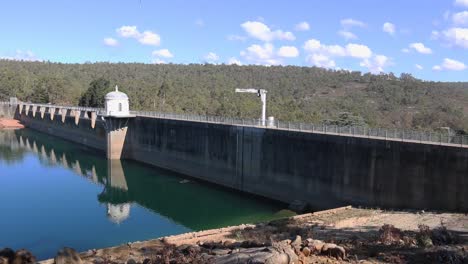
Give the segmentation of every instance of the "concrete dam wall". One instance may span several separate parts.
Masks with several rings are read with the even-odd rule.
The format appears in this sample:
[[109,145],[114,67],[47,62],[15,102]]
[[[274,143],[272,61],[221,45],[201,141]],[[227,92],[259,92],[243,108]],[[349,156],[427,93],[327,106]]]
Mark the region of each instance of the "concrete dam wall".
[[[298,200],[308,202],[314,210],[345,205],[372,206],[391,208],[433,209],[468,212],[468,148],[460,147],[355,137],[265,128],[136,116],[129,120],[123,147],[123,157],[174,171],[199,179],[249,193],[288,203]],[[43,115],[24,112],[15,115],[28,127],[106,152],[106,122],[98,119],[93,127],[85,111],[78,120],[70,114],[63,119],[58,113],[51,119],[49,112]],[[1,115],[5,109],[0,105]]]
[[17,111],[16,112],[17,108],[16,106],[10,106],[9,104],[5,103],[0,103],[0,118],[4,117],[5,118],[14,118]]
[[125,142],[125,153],[132,159],[165,168],[242,191],[289,203],[295,200],[308,201],[315,209],[327,208],[350,204],[355,205],[399,208],[439,209],[443,210],[468,211],[468,149],[454,147],[350,137],[273,129],[140,117],[136,117],[130,124]]
[[30,109],[25,109],[19,114],[17,110],[14,116],[22,122],[27,127],[55,136],[77,143],[82,144],[102,152],[105,154],[106,146],[107,145],[106,138],[105,123],[100,120],[95,120],[94,129],[88,112],[81,112],[78,118],[73,115],[69,111],[63,116],[57,112],[53,114],[47,111],[42,114],[38,111],[35,113]]

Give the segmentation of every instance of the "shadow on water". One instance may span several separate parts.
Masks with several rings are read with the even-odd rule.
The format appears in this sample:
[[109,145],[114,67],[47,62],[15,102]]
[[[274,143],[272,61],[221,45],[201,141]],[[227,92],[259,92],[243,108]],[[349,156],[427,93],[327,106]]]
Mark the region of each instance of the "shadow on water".
[[243,194],[210,184],[201,183],[169,171],[144,165],[133,161],[107,160],[101,152],[38,132],[27,129],[16,130],[12,133],[0,133],[0,160],[14,162],[24,158],[24,153],[29,151],[36,153],[44,166],[59,166],[72,170],[77,174],[96,184],[103,186],[103,190],[97,197],[98,202],[107,206],[107,215],[109,220],[115,223],[120,223],[126,220],[131,213],[131,205],[135,203],[155,213],[163,216],[191,230],[200,230],[247,223],[265,221],[290,215],[290,212],[280,211],[286,205]]

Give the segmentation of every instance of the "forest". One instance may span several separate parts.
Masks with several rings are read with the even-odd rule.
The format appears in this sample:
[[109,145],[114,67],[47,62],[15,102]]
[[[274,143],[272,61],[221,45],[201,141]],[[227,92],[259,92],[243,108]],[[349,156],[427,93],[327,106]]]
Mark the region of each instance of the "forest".
[[140,110],[247,118],[259,118],[261,111],[260,99],[254,94],[235,94],[235,88],[255,88],[267,90],[267,116],[273,116],[278,120],[345,125],[363,125],[373,127],[437,130],[444,126],[463,134],[468,132],[468,82],[436,82],[419,80],[406,73],[396,76],[392,73],[375,75],[356,71],[332,70],[315,67],[283,66],[275,66],[190,64],[94,63],[72,64],[0,60],[0,101],[6,101],[10,97],[16,97],[26,102],[48,103],[66,105],[102,106],[104,95],[118,85],[120,90],[129,94],[131,110]]

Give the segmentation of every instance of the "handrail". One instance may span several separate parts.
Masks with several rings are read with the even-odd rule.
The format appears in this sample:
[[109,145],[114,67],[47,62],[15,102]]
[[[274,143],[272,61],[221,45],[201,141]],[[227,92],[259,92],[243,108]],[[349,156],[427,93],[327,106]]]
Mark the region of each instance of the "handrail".
[[447,133],[428,131],[421,131],[401,129],[395,129],[375,128],[360,126],[341,126],[321,124],[302,123],[294,122],[286,122],[278,120],[273,121],[273,123],[269,122],[264,126],[261,119],[244,119],[214,116],[207,116],[184,114],[178,114],[147,111],[130,111],[131,115],[167,119],[172,119],[190,121],[210,123],[233,125],[256,127],[264,127],[270,129],[275,129],[296,131],[345,136],[354,137],[361,137],[388,140],[392,140],[419,143],[468,147],[468,135],[452,135],[447,130]]

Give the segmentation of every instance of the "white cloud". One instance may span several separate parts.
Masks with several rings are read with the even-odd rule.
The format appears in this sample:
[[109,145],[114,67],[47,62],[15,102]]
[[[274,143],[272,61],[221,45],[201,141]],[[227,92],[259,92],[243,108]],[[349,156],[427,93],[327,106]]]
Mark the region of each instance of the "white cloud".
[[159,35],[151,31],[145,31],[142,33],[139,32],[136,26],[122,26],[116,30],[117,34],[122,37],[127,38],[134,38],[138,40],[141,44],[147,45],[151,45],[156,46],[160,45],[160,40],[161,40]]
[[309,39],[311,40],[306,41],[303,47],[306,52],[313,53],[319,53],[324,54],[329,56],[346,57],[360,58],[361,59],[369,58],[372,56],[372,52],[369,47],[359,44],[350,43],[343,47],[339,45],[325,45],[321,44],[319,40],[313,39]]
[[442,68],[447,70],[458,71],[464,70],[468,67],[465,64],[459,61],[453,60],[454,59],[445,58],[441,66]]
[[303,22],[296,24],[295,29],[297,31],[308,31],[310,29],[310,25],[308,23],[304,21],[305,22]]
[[356,58],[360,58],[362,59],[369,58],[372,56],[372,52],[369,47],[359,44],[355,44],[351,43],[346,46],[346,53],[350,56]]
[[438,71],[442,70],[459,71],[461,71],[467,69],[467,66],[462,62],[447,58],[445,58],[442,63],[441,65],[435,65],[432,69]]
[[342,26],[347,28],[356,27],[366,27],[366,24],[364,22],[350,18],[346,19],[342,19],[340,22]]
[[461,12],[453,14],[452,19],[453,23],[457,25],[468,25],[468,11],[465,11]]
[[337,33],[346,40],[349,41],[347,40],[357,39],[357,36],[353,33],[349,31],[343,30],[341,30]]
[[233,41],[246,41],[247,38],[245,36],[233,35],[228,35],[227,38],[228,40]]
[[152,62],[155,64],[166,64],[166,61],[163,60],[159,58],[154,58]]
[[242,64],[242,62],[236,58],[235,57],[231,57],[228,61],[228,64],[231,65],[237,65],[241,66]]
[[423,66],[419,65],[420,64],[415,64],[415,68],[419,70],[423,70]]
[[389,22],[387,22],[383,24],[382,30],[387,33],[391,35],[395,35],[394,34],[396,30],[396,29],[395,25]]
[[160,45],[160,36],[157,34],[150,31],[144,31],[143,33],[138,39],[139,42],[145,45],[149,45],[158,46]]
[[313,39],[309,39],[311,40],[306,41],[303,47],[306,52],[308,52],[312,53],[316,52],[330,56],[345,56],[347,55],[346,50],[344,47],[337,45],[325,45],[321,44],[319,40]]
[[295,35],[291,32],[285,32],[281,30],[278,30],[272,31],[268,26],[261,22],[255,21],[248,21],[240,25],[245,30],[248,35],[254,38],[267,42],[275,40],[295,40]]
[[333,58],[336,57],[347,57],[361,59],[361,66],[369,68],[370,71],[375,72],[379,72],[383,71],[384,67],[390,65],[390,59],[383,55],[374,55],[370,48],[368,46],[360,44],[350,43],[345,46],[335,45],[324,45],[319,40],[311,39],[304,43],[303,49],[310,54],[306,57],[306,61],[316,66],[331,68],[336,68],[336,64]]
[[453,4],[460,6],[468,7],[468,0],[455,0],[455,3]]
[[105,45],[110,46],[116,46],[118,45],[118,41],[116,39],[108,37],[109,38],[104,38],[103,42],[104,42]]
[[327,45],[323,46],[323,50],[328,54],[332,56],[347,56],[347,52],[346,49],[341,46],[337,45],[332,45],[326,46]]
[[376,55],[375,57],[369,58],[364,59],[360,64],[360,66],[368,68],[370,72],[375,73],[385,72],[384,71],[384,67],[389,66],[390,62],[389,58],[383,55]]
[[306,57],[306,61],[315,66],[320,67],[328,68],[332,68],[336,67],[336,65],[335,61],[334,61],[327,56],[322,54],[311,54]]
[[119,36],[126,38],[136,38],[140,36],[140,32],[138,31],[136,26],[123,26],[119,28],[116,31]]
[[304,50],[311,52],[318,51],[322,46],[322,45],[319,40],[314,39],[310,39],[305,42],[304,47],[303,45]]
[[468,49],[468,28],[464,28],[454,27],[456,28],[451,28],[443,32],[444,37],[446,41],[448,41],[450,45],[457,46]]
[[262,47],[262,45],[255,44],[250,46],[245,50],[240,53],[242,57],[246,58],[249,61],[255,64],[264,65],[276,65],[281,64],[281,60],[275,57],[274,46],[270,43],[265,43]]
[[404,53],[408,53],[411,51],[407,48],[403,48],[401,51]]
[[293,46],[284,46],[280,47],[277,54],[281,57],[290,58],[297,57],[299,54],[299,52],[297,48]]
[[152,55],[157,57],[172,58],[173,56],[173,54],[167,49],[159,49],[161,50],[156,50],[152,52]]
[[436,40],[440,38],[440,32],[436,30],[433,30],[431,33],[431,38],[432,40]]
[[424,45],[423,43],[411,43],[409,46],[410,48],[415,50],[419,53],[424,54],[431,54],[432,52],[432,50]]
[[210,52],[204,56],[204,59],[208,62],[213,63],[219,60],[219,56],[215,53],[214,52]]
[[14,54],[10,56],[4,56],[0,57],[0,59],[6,60],[25,61],[43,61],[37,57],[33,52],[28,50],[27,51],[19,50],[20,49],[16,50]]

